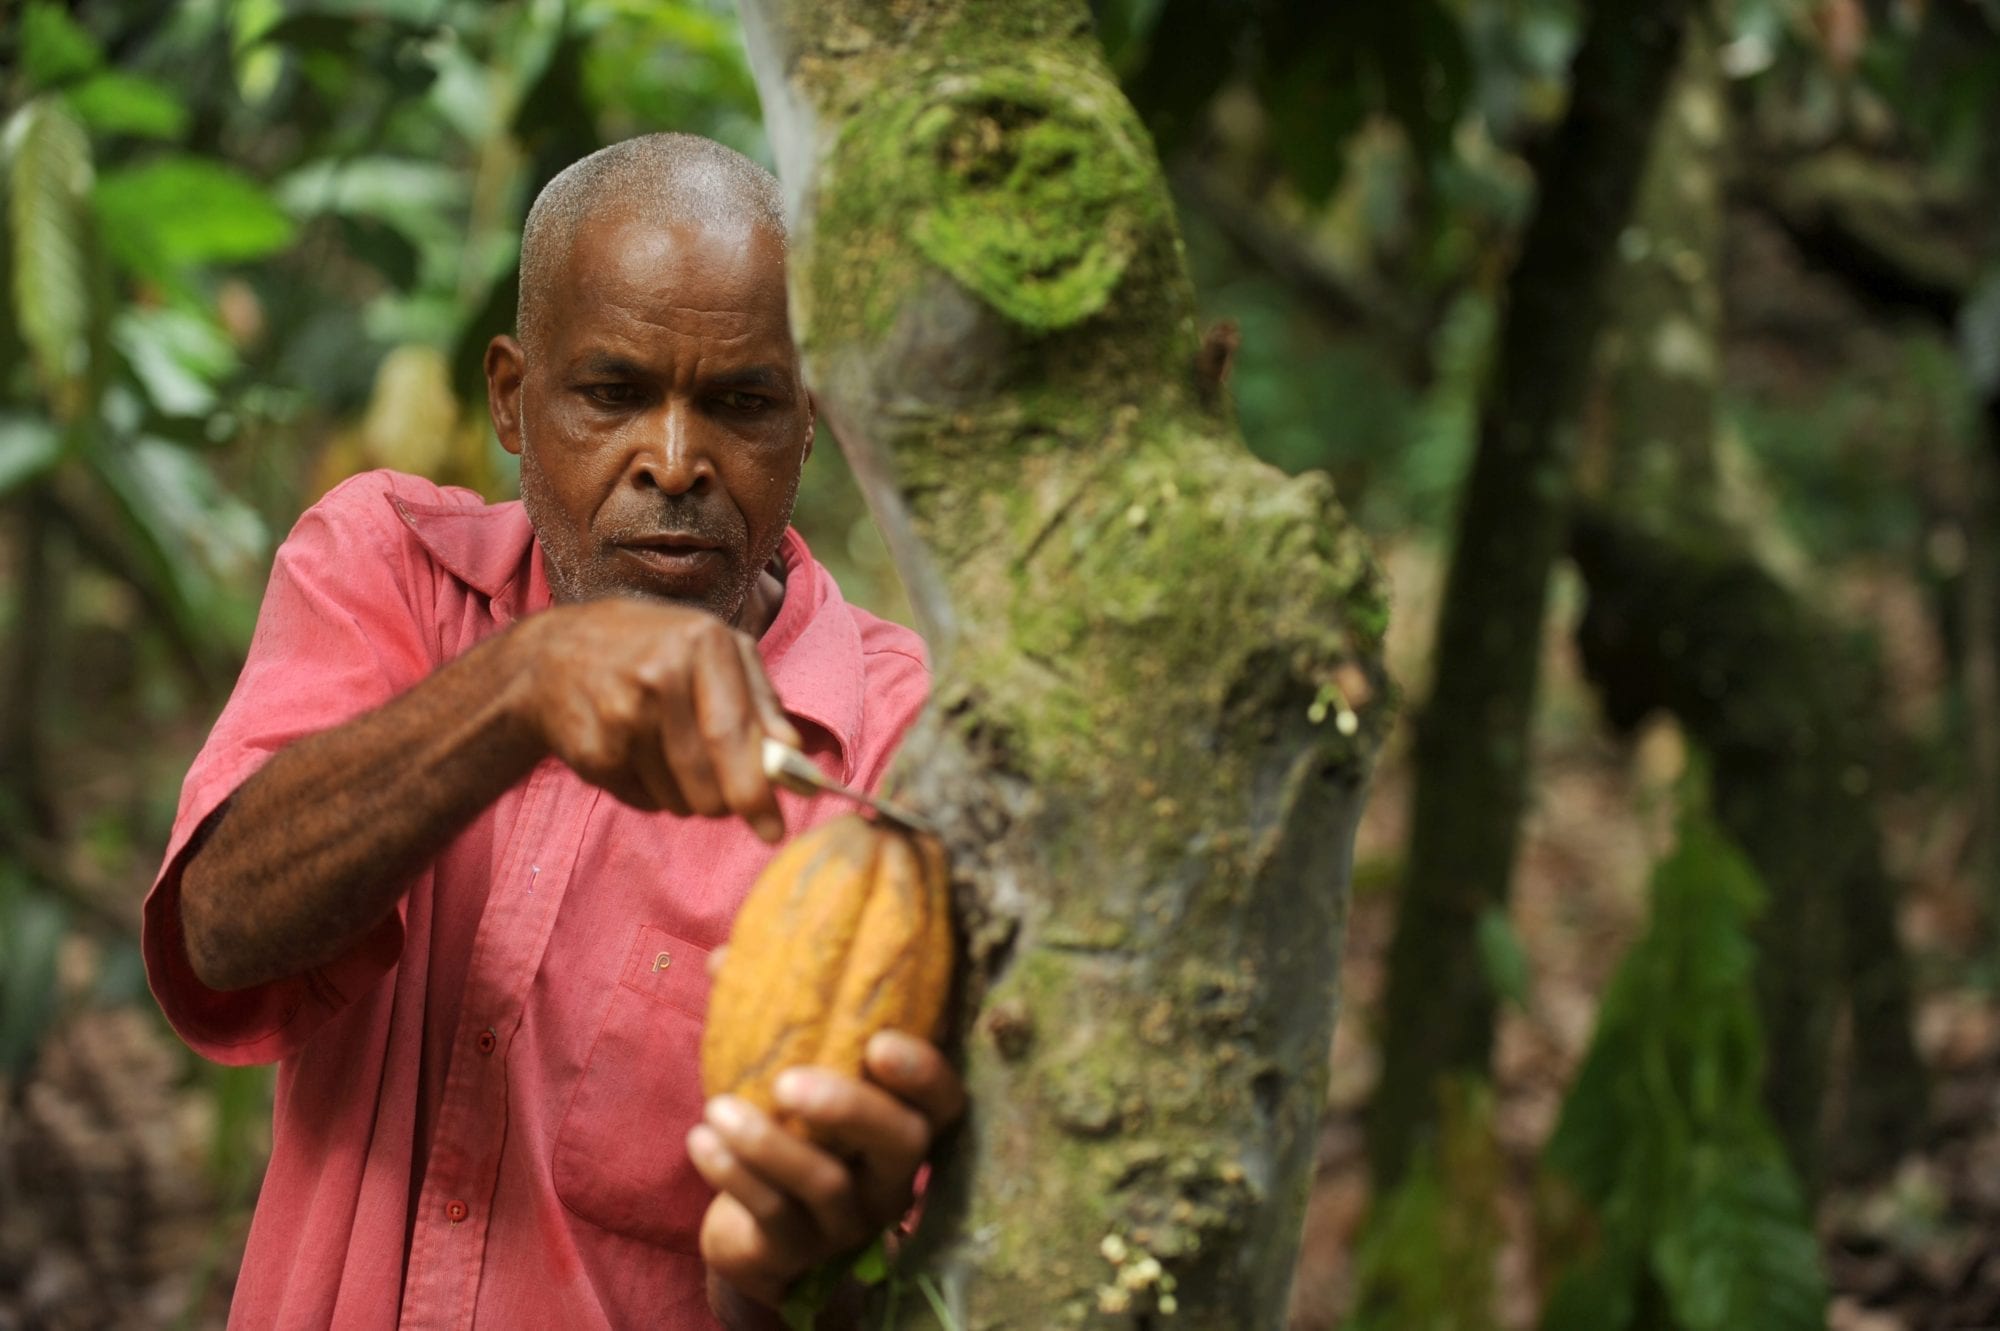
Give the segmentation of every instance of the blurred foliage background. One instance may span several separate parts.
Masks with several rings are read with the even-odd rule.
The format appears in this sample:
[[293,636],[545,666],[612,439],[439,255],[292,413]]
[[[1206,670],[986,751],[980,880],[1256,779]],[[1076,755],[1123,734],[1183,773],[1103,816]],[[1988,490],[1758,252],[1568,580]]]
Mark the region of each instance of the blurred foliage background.
[[[1500,1008],[1490,1063],[1419,1070],[1444,1088],[1416,1156],[1369,1179],[1366,1108],[1406,1013],[1383,1000],[1415,778],[1401,738],[1386,753],[1360,851],[1348,992],[1312,1218],[1294,1297],[1294,1327],[1946,1328],[2000,1323],[2000,976],[1993,947],[2000,865],[2000,7],[1988,0],[1738,0],[1706,7],[1689,46],[1698,132],[1671,169],[1713,183],[1713,233],[1690,240],[1645,212],[1619,227],[1612,307],[1578,432],[1583,492],[1656,443],[1612,376],[1701,379],[1702,498],[1786,606],[1803,605],[1869,683],[1843,703],[1871,726],[1855,795],[1877,823],[1894,928],[1847,947],[1908,960],[1919,1085],[1890,1085],[1881,1121],[1850,1111],[1872,1076],[1863,1016],[1840,1007],[1825,1130],[1879,1140],[1819,1174],[1792,1168],[1757,1097],[1767,1051],[1758,1020],[1759,901],[1790,898],[1708,815],[1702,736],[1651,706],[1623,718],[1576,644],[1586,591],[1571,565],[1558,567],[1532,746],[1536,768],[1512,894],[1478,917],[1478,965]],[[520,222],[543,181],[597,145],[656,128],[700,132],[768,160],[733,10],[711,0],[0,0],[0,672],[0,1327],[219,1325],[268,1134],[268,1074],[200,1066],[168,1038],[146,998],[134,930],[188,763],[234,679],[275,545],[305,505],[355,470],[389,465],[508,499],[515,476],[486,423],[479,355],[513,321]],[[1325,469],[1382,550],[1397,590],[1392,658],[1413,712],[1451,662],[1427,649],[1519,251],[1592,7],[1574,0],[1095,0],[1099,35],[1169,168],[1204,309],[1241,334],[1230,386],[1251,446],[1283,470]],[[901,590],[830,439],[810,462],[797,523],[855,601],[901,617]],[[1622,501],[1665,512],[1671,461]],[[1700,315],[1684,326],[1643,274],[1658,269]],[[1821,979],[1835,1008],[1852,997],[1854,964]]]

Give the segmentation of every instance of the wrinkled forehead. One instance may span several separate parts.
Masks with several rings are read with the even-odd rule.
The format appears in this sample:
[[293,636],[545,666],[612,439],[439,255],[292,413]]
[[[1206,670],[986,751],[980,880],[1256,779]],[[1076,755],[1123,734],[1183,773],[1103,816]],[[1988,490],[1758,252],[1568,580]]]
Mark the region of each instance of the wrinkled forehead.
[[662,221],[629,209],[590,216],[579,223],[556,274],[555,295],[559,301],[601,299],[665,299],[700,308],[783,313],[785,297],[785,247],[782,235],[749,221]]

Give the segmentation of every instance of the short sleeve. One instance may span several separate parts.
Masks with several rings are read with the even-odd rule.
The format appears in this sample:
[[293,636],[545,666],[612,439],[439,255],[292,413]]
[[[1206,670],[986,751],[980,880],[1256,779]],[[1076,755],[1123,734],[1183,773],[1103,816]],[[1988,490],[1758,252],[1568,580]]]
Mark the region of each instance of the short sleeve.
[[197,979],[188,960],[181,924],[180,876],[235,791],[280,748],[379,706],[420,680],[435,666],[428,569],[394,511],[388,476],[372,472],[344,483],[303,516],[277,553],[250,650],[235,689],[186,778],[162,869],[143,906],[142,949],[150,986],[170,1023],[195,1052],[226,1065],[268,1062],[287,1056],[326,1020],[385,974],[400,956],[403,933],[400,907],[336,961],[306,974],[239,991],[217,992]]

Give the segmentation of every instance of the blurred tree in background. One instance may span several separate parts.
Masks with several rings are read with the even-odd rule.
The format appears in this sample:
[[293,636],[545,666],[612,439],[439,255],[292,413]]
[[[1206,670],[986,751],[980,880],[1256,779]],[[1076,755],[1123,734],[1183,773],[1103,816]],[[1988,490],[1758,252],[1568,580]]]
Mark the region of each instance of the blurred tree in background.
[[[1523,794],[1470,874],[1442,874],[1449,909],[1405,912],[1401,982],[1383,973],[1400,899],[1425,851],[1463,849],[1455,814],[1411,839],[1412,748],[1391,749],[1361,846],[1349,992],[1295,1326],[1520,1327],[1567,1309],[1571,1325],[1746,1326],[1686,1291],[1744,1283],[1703,1256],[1762,1231],[1776,1253],[1808,1231],[1780,1185],[1703,1210],[1646,1172],[1755,1158],[1779,1128],[1795,1165],[1828,1147],[1815,1213],[1836,1326],[1959,1326],[2000,1321],[2000,1191],[2000,1137],[1986,1125],[2000,1070],[1994,939],[2000,884],[2000,12],[1989,0],[1748,0],[1700,5],[1682,77],[1703,69],[1716,116],[1669,174],[1700,196],[1609,224],[1606,334],[1514,346],[1532,217],[1548,209],[1585,21],[1623,10],[1565,0],[1096,0],[1099,34],[1171,170],[1203,307],[1239,330],[1231,390],[1251,446],[1285,470],[1325,469],[1389,557],[1411,732],[1454,672],[1494,672],[1429,644],[1483,420],[1528,375],[1577,374],[1582,410],[1554,414],[1553,488],[1585,496],[1585,522],[1559,497],[1551,581],[1502,627],[1473,611],[1466,642],[1497,634],[1530,680],[1510,738],[1453,721],[1433,748],[1509,744]],[[87,0],[0,4],[0,1090],[0,1325],[210,1325],[224,1301],[268,1122],[264,1075],[202,1068],[175,1052],[148,1011],[132,935],[186,764],[234,676],[275,543],[306,503],[355,469],[394,465],[507,498],[514,475],[486,428],[478,354],[512,319],[519,223],[542,181],[598,144],[650,129],[687,129],[765,155],[733,12],[718,0]],[[897,615],[901,595],[834,448],[809,467],[798,522],[855,600]],[[1402,1099],[1372,1143],[1386,1185],[1362,1240],[1364,1119],[1385,1056]],[[1708,750],[1716,826],[1672,836],[1681,750]],[[1837,940],[1792,971],[1811,1015],[1791,1034],[1770,987],[1809,917]],[[1825,1093],[1749,1106],[1774,1053],[1824,1068]],[[1534,297],[1580,317],[1589,293],[1559,288]],[[1705,978],[1672,959],[1703,950],[1731,961]],[[1745,789],[1792,801],[1767,816],[1731,796]],[[1413,1293],[1442,1262],[1477,1275]],[[1936,1095],[1907,1063],[1913,1023]],[[1798,1309],[1817,1287],[1765,1278]],[[1628,1076],[1636,1049],[1661,1076]]]

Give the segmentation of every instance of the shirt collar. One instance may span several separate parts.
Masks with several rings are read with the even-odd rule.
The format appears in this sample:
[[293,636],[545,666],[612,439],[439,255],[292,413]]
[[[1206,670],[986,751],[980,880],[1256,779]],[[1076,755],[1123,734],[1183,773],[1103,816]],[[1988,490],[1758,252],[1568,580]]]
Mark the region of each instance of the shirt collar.
[[[757,645],[766,670],[786,712],[825,731],[838,747],[843,780],[851,782],[862,736],[864,665],[859,630],[836,584],[795,529],[786,529],[778,554],[787,569],[786,590],[780,611]],[[393,496],[392,502],[401,520],[441,567],[467,586],[487,597],[497,621],[502,625],[551,605],[541,549],[520,501],[497,504],[420,503]]]

